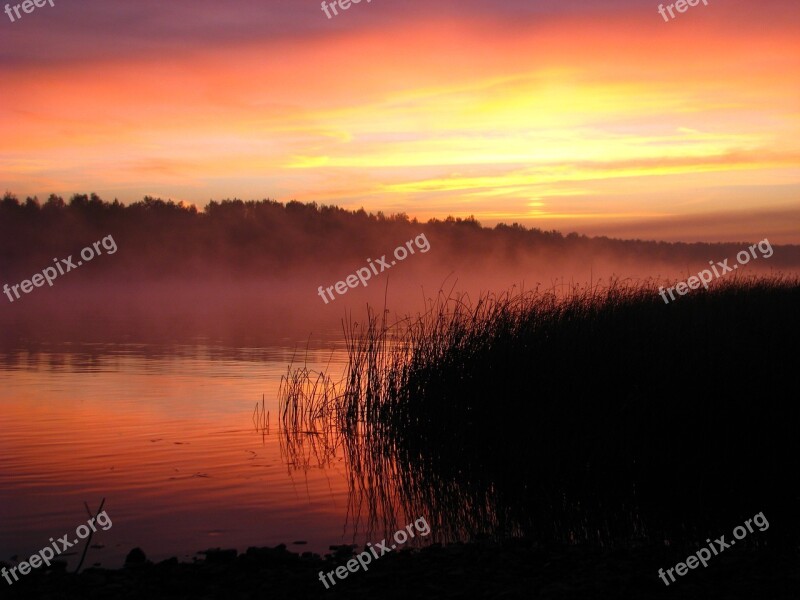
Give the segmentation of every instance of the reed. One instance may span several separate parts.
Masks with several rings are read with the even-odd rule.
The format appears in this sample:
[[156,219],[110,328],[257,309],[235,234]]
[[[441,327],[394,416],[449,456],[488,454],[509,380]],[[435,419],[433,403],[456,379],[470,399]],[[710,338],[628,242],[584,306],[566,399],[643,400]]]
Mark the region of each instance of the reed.
[[771,539],[798,540],[797,508],[786,480],[800,464],[800,445],[796,433],[800,412],[784,391],[791,378],[788,368],[800,349],[799,280],[777,276],[766,278],[732,277],[708,290],[697,290],[666,306],[658,295],[656,282],[613,282],[605,286],[573,286],[564,291],[513,291],[477,298],[440,292],[419,316],[393,322],[369,309],[365,322],[344,324],[349,361],[344,377],[337,382],[296,369],[281,397],[285,432],[312,423],[331,432],[326,442],[345,451],[351,480],[351,513],[354,525],[390,529],[396,522],[424,514],[441,540],[528,535],[546,542],[587,542],[599,544],[664,539],[689,542],[722,531],[745,515],[760,511],[781,515],[785,528]]

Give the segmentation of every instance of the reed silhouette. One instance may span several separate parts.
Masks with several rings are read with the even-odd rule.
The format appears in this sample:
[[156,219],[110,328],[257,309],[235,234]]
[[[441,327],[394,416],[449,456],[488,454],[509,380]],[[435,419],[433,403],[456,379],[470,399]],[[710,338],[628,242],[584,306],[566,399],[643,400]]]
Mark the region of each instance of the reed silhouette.
[[283,433],[297,451],[312,437],[344,452],[350,472],[352,525],[391,531],[401,521],[424,514],[439,541],[527,536],[543,543],[586,543],[603,546],[638,543],[696,544],[726,532],[761,510],[771,522],[770,530],[739,542],[781,548],[798,542],[797,496],[791,479],[800,462],[800,440],[795,432],[800,410],[793,399],[791,367],[800,347],[800,280],[794,278],[733,277],[706,290],[698,290],[666,306],[653,283],[612,282],[609,286],[573,287],[568,293],[516,291],[476,299],[440,292],[420,316],[388,322],[387,312],[369,310],[366,321],[343,323],[350,360],[342,380],[291,368],[281,393]]

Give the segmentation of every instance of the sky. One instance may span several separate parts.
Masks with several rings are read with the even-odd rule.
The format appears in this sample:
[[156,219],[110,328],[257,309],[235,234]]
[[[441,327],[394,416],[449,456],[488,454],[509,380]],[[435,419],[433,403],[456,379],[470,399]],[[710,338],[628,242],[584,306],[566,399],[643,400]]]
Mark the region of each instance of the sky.
[[614,237],[690,241],[755,241],[768,237],[774,243],[800,243],[800,5],[796,0],[706,0],[665,22],[656,3],[642,0],[459,0],[362,0],[328,19],[318,0],[55,0],[19,17],[0,14],[0,185],[21,197],[95,192],[105,199],[129,203],[150,195],[198,205],[224,198],[296,200],[427,218],[473,215],[485,225],[501,222]]

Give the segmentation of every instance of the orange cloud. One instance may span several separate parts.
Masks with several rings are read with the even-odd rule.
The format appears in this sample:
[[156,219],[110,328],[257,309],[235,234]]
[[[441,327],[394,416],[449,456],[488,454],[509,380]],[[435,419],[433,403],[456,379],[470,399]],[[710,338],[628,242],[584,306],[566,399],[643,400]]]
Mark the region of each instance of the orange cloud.
[[[559,18],[511,28],[469,19],[420,21],[308,39],[300,46],[292,39],[188,50],[174,57],[101,61],[51,69],[27,69],[11,74],[1,120],[8,135],[0,144],[0,175],[17,193],[92,190],[135,201],[144,189],[203,202],[210,197],[273,197],[402,210],[416,215],[475,214],[479,219],[502,215],[617,223],[628,217],[657,218],[690,212],[745,209],[757,194],[719,193],[732,182],[767,193],[777,184],[798,187],[800,75],[800,42],[789,28],[742,31],[706,14],[673,23],[619,17],[601,27],[588,17]],[[783,205],[784,199],[765,195],[760,201],[766,208]],[[698,205],[686,207],[686,195]]]

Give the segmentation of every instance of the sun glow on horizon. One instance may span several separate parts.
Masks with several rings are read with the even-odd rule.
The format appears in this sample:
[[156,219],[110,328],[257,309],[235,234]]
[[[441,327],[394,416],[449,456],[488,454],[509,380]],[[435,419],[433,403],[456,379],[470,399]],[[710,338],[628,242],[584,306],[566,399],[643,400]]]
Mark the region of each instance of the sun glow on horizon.
[[70,193],[91,190],[129,202],[140,199],[144,190],[202,205],[211,197],[294,199],[413,214],[507,216],[553,226],[563,219],[575,224],[663,218],[760,207],[774,210],[798,205],[790,196],[800,190],[800,79],[800,45],[790,29],[741,31],[718,13],[668,25],[627,15],[600,28],[588,17],[567,15],[510,28],[469,18],[418,21],[411,19],[336,35],[311,35],[300,45],[283,40],[191,47],[170,58],[132,57],[10,71],[0,119],[7,134],[0,148],[0,171],[8,189],[18,194]]

